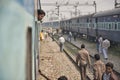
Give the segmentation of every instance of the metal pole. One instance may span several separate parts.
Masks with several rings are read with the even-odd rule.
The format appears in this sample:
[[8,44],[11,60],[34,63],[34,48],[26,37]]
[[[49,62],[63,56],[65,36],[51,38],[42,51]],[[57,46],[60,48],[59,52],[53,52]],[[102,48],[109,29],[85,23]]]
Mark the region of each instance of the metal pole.
[[38,1],[39,3],[39,9],[41,9],[41,4],[40,0]]
[[58,18],[59,16],[59,8],[60,6],[58,4],[57,8],[58,6]]
[[75,16],[77,16],[77,5],[73,6],[75,7]]
[[95,14],[97,11],[97,6],[95,1],[94,0],[93,4],[95,8]]

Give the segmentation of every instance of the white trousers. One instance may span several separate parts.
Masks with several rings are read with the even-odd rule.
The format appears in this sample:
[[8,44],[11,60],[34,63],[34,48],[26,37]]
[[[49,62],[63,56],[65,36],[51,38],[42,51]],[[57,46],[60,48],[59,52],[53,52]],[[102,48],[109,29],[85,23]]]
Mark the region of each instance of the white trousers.
[[107,51],[107,49],[103,48],[103,52],[104,58],[108,58]]

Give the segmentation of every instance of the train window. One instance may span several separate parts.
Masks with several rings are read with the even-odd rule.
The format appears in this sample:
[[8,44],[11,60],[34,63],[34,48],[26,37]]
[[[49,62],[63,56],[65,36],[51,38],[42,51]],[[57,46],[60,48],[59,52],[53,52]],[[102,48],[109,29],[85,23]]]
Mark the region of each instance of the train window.
[[106,25],[106,29],[109,29],[108,24],[107,22]]
[[105,29],[105,22],[104,25],[103,29]]
[[100,30],[102,28],[102,24],[100,22]]
[[94,24],[92,24],[93,29],[94,28]]
[[101,23],[101,28],[102,30],[103,23]]
[[103,22],[102,29],[104,29],[104,24]]
[[98,28],[99,30],[100,25],[101,24],[97,23]]
[[105,23],[105,29],[107,29],[107,23]]
[[97,26],[99,29],[99,24],[97,22]]
[[103,29],[103,25],[104,26],[102,22],[101,29]]
[[111,29],[111,24],[109,24],[109,29]]
[[112,28],[114,31],[115,28],[115,24],[113,22],[112,24]]
[[79,23],[79,19],[77,19],[77,23]]
[[117,24],[115,22],[115,27],[114,27],[116,31],[117,29]]
[[118,30],[120,30],[120,23],[118,23]]
[[101,24],[99,22],[98,24],[98,28],[100,28]]
[[87,18],[86,22],[89,22],[89,18]]

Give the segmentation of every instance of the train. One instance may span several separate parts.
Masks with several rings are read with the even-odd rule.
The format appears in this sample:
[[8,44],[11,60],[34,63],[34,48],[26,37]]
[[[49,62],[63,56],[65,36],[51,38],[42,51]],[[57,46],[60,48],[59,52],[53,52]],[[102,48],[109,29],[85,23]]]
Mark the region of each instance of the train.
[[42,23],[42,27],[46,27],[46,28],[50,27],[56,29],[60,28],[60,21],[51,21],[47,22],[44,22]]
[[37,0],[1,0],[0,3],[0,80],[36,80],[37,76],[38,68],[36,65],[38,64],[38,60],[37,56],[39,53],[39,49],[38,47],[39,41],[38,37],[40,29],[40,22],[36,20],[36,13],[38,12],[34,12],[38,9],[36,4],[38,3]]
[[120,36],[119,38],[120,32],[120,8],[116,8],[114,9],[105,11],[101,11],[96,13],[85,15],[81,15],[81,16],[68,19],[59,21],[59,24],[57,25],[61,25],[56,27],[60,27],[63,31],[63,32],[67,32],[68,34],[68,32],[77,33],[77,34],[83,36],[81,35],[86,35],[89,40],[95,40],[96,38],[97,37],[101,35],[104,38],[106,38],[110,40],[112,44],[120,43]]

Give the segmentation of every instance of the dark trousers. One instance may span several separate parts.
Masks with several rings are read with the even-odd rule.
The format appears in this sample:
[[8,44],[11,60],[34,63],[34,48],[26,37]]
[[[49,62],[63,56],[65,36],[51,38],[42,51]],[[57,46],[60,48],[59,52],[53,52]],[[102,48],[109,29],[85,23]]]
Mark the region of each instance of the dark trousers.
[[64,44],[65,43],[60,43],[60,51],[63,52]]

